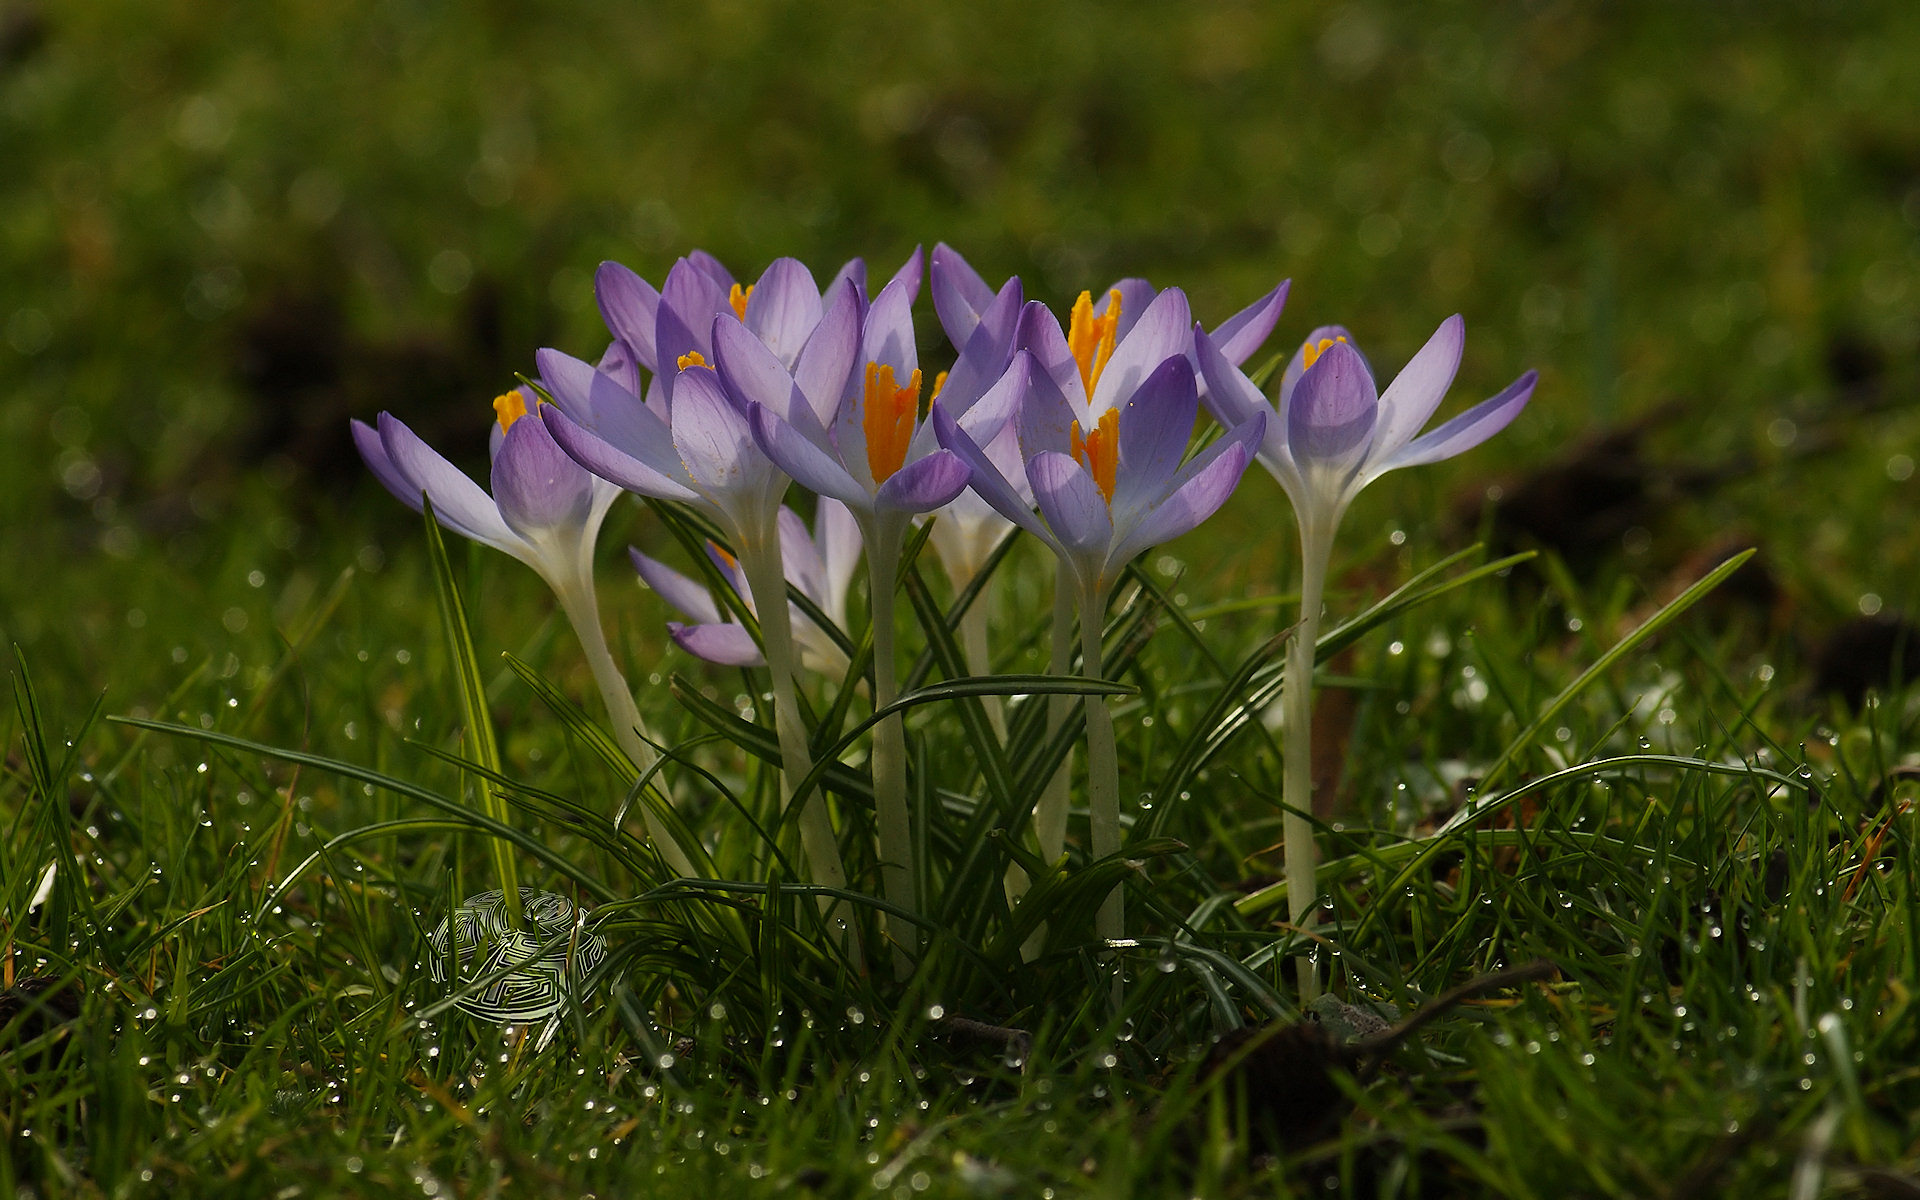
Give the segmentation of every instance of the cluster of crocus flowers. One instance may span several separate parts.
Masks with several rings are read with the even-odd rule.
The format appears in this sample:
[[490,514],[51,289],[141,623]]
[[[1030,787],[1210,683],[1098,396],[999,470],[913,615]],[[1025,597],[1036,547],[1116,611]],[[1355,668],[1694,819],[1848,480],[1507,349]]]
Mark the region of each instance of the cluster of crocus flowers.
[[[890,706],[899,696],[894,595],[908,533],[923,520],[957,594],[972,585],[998,544],[1017,529],[1029,533],[1056,561],[1051,671],[1070,674],[1076,642],[1084,676],[1102,676],[1104,614],[1127,565],[1145,550],[1195,529],[1225,503],[1256,458],[1280,481],[1296,511],[1303,550],[1302,613],[1291,642],[1284,695],[1286,850],[1293,918],[1304,923],[1315,894],[1307,780],[1313,655],[1333,534],[1357,491],[1385,471],[1453,456],[1497,432],[1528,402],[1533,376],[1422,436],[1462,357],[1462,323],[1452,317],[1383,393],[1344,329],[1315,329],[1287,367],[1273,403],[1239,369],[1274,329],[1289,290],[1284,283],[1210,331],[1195,322],[1184,293],[1131,278],[1079,296],[1064,324],[1011,278],[995,289],[944,245],[924,272],[918,252],[873,296],[857,259],[821,288],[800,262],[782,258],[745,286],[707,254],[680,259],[658,290],[618,263],[601,266],[595,292],[613,344],[596,363],[543,349],[538,384],[501,397],[491,497],[387,415],[353,433],[374,473],[406,502],[429,496],[443,524],[534,565],[579,631],[623,742],[643,765],[652,762],[631,696],[607,652],[593,593],[592,558],[599,525],[620,490],[694,510],[725,543],[708,546],[720,593],[634,550],[633,567],[687,622],[669,626],[676,644],[711,663],[768,669],[785,786],[813,882],[833,890],[848,886],[840,839],[823,800],[794,790],[814,766],[795,688],[801,670],[843,676],[850,640],[815,623],[812,613],[845,628],[856,561],[865,558],[871,624],[873,732],[874,866],[889,908],[910,918],[927,908],[917,889],[904,724]],[[1107,700],[1085,697],[1089,857],[1120,853],[1119,763]],[[1036,800],[1031,844],[1051,866],[1066,848],[1070,763]],[[954,358],[950,370],[929,377],[915,338],[913,310],[925,276]],[[969,670],[990,672],[983,595],[964,616]],[[919,944],[912,922],[886,923],[895,967],[910,970]],[[1124,914],[1118,889],[1101,906],[1096,931],[1111,942],[1124,935]],[[814,494],[813,530],[784,502],[795,484]],[[1051,730],[1065,724],[1074,701],[1056,695],[1046,712]],[[1202,404],[1222,429],[1194,446]]]

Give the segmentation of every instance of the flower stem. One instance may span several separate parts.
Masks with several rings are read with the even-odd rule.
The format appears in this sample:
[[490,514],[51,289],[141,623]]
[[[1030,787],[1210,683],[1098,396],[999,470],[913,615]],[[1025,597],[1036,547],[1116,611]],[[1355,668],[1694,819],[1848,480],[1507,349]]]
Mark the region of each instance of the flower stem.
[[[658,756],[647,741],[645,727],[625,677],[612,658],[599,615],[597,594],[589,577],[573,588],[556,593],[583,649],[612,724],[615,740],[643,775],[656,764]],[[649,804],[642,803],[642,813],[648,834],[666,866],[680,877],[698,876],[694,865]]]
[[[1057,861],[1063,851],[1069,803],[1073,758],[1070,750],[1049,781],[1036,810],[1035,827],[1041,860],[1050,865]],[[1057,569],[1054,596],[1049,673],[1058,677],[1070,674],[1074,635],[1073,628],[1075,603],[1072,576],[1063,562]],[[1049,698],[1047,729],[1050,739],[1066,721],[1073,702],[1070,694],[1055,694]]]
[[[888,902],[907,912],[916,913],[913,839],[907,798],[906,753],[902,716],[896,713],[883,719],[874,729],[872,765],[883,892]],[[874,706],[877,711],[896,701],[898,694],[894,612],[894,595],[900,554],[898,537],[886,530],[875,530],[866,537],[873,640]],[[886,919],[897,976],[903,978],[912,970],[909,948],[917,946],[917,933],[911,924],[889,915]]]
[[[1059,860],[1064,849],[1065,831],[1069,809],[1073,757],[1070,750],[1047,782],[1034,811],[1034,826],[1040,859],[1050,867]],[[1068,567],[1063,561],[1057,566],[1054,593],[1049,674],[1062,678],[1070,673],[1074,636],[1074,590]],[[1070,694],[1056,694],[1048,697],[1047,723],[1048,745],[1068,717],[1073,700]],[[1005,889],[1011,901],[1024,896],[1031,883],[1021,866],[1010,863],[1005,876]],[[1045,945],[1046,928],[1042,924],[1021,947],[1024,960],[1032,961]]]
[[[1091,859],[1098,860],[1117,853],[1121,849],[1118,809],[1119,787],[1117,753],[1111,713],[1104,695],[1086,695],[1085,700]],[[1082,590],[1080,613],[1083,675],[1091,680],[1103,677],[1101,638],[1108,590],[1094,581]],[[1103,902],[1096,917],[1096,933],[1102,940],[1111,941],[1124,937],[1124,890],[1117,885]],[[1116,973],[1115,996],[1119,997],[1119,978]]]
[[[991,656],[989,644],[989,617],[986,594],[982,591],[961,617],[960,630],[963,652],[969,674],[983,678],[992,674]],[[989,724],[996,738],[1005,745],[1007,734],[1002,696],[986,696],[981,698]]]
[[[1282,694],[1283,741],[1284,871],[1291,924],[1304,931],[1314,915],[1317,898],[1317,859],[1310,816],[1313,810],[1312,754],[1313,678],[1325,583],[1333,532],[1316,528],[1301,521],[1302,579],[1301,615],[1290,640]],[[1298,983],[1303,1003],[1311,1002],[1319,993],[1317,970],[1313,955],[1301,955],[1295,959]]]
[[[793,788],[807,775],[812,761],[807,735],[799,715],[793,672],[795,663],[785,577],[777,536],[743,536],[739,555],[755,605],[773,689],[775,726],[782,757],[781,795],[784,809],[793,803]],[[824,797],[816,789],[806,797],[796,819],[812,882],[820,887],[845,888],[846,876]],[[858,940],[843,904],[822,897],[821,907],[831,926],[859,960]]]

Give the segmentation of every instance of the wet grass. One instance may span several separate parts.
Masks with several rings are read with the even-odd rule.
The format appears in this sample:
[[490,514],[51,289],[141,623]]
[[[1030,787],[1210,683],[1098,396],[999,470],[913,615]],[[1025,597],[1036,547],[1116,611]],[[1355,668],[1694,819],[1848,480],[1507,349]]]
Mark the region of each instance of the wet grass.
[[[5,8],[0,427],[0,635],[21,654],[1,728],[1,1188],[43,1195],[198,1194],[807,1194],[1869,1195],[1917,1169],[1914,699],[1899,689],[1906,647],[1857,624],[1913,608],[1920,151],[1908,7],[1669,9],[1156,6],[1124,17],[1027,5],[908,6],[833,22],[752,4],[673,12],[579,5],[544,17],[412,7],[236,8],[221,15],[113,4]],[[536,580],[507,561],[453,545],[502,751],[523,880],[597,905],[617,966],[547,1043],[443,1010],[423,964],[431,926],[493,877],[466,808],[459,707],[420,526],[358,475],[344,421],[388,407],[478,463],[486,400],[543,344],[596,349],[587,274],[611,255],[651,276],[693,244],[743,266],[792,252],[825,270],[852,252],[884,264],[937,237],[1055,301],[1128,272],[1187,287],[1212,320],[1289,274],[1297,284],[1276,345],[1340,319],[1389,367],[1456,309],[1470,321],[1461,390],[1482,396],[1528,365],[1544,380],[1526,420],[1470,458],[1374,487],[1355,509],[1336,568],[1335,624],[1473,542],[1540,555],[1399,612],[1325,661],[1322,850],[1334,886],[1314,950],[1344,1001],[1406,1013],[1474,974],[1545,958],[1555,978],[1460,1006],[1357,1084],[1346,1119],[1291,1143],[1247,1129],[1236,1087],[1194,1083],[1215,1036],[1292,1011],[1277,872],[1279,765],[1257,721],[1211,736],[1257,689],[1296,569],[1271,482],[1255,475],[1216,524],[1144,561],[1109,630],[1133,694],[1115,707],[1136,851],[1127,1011],[1107,1012],[1100,962],[1070,935],[1034,964],[993,944],[995,888],[961,834],[993,794],[960,701],[926,705],[910,727],[956,933],[909,986],[847,970],[744,824],[769,784],[715,721],[749,706],[758,684],[668,650],[658,604],[606,567],[606,620],[655,733],[715,776],[683,779],[712,844],[760,893],[688,895],[604,819],[621,806],[620,776],[504,659],[597,713],[585,664]],[[1040,671],[1048,573],[1022,545],[994,583],[1006,670]],[[1570,686],[1737,544],[1761,553],[1713,593],[1568,695]],[[620,508],[605,543],[675,544],[639,507]],[[1030,1031],[1026,1057],[955,1029],[956,1016]],[[856,847],[866,820],[856,794],[834,793]],[[105,714],[183,725],[222,741],[104,721]]]

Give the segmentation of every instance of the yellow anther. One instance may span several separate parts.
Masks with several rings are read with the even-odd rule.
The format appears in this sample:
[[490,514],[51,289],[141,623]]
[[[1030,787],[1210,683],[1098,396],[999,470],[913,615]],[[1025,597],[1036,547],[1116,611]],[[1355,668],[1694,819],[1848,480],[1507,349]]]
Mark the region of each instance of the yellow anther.
[[744,321],[747,307],[755,285],[748,285],[743,288],[739,283],[733,283],[730,288],[728,302],[737,317]]
[[520,390],[516,389],[498,396],[491,402],[502,432],[509,430],[515,421],[527,415],[527,409],[524,397]]
[[1078,365],[1086,395],[1091,398],[1099,378],[1114,350],[1122,307],[1122,295],[1118,289],[1111,289],[1105,313],[1098,316],[1094,314],[1090,292],[1082,292],[1071,310],[1067,340],[1069,350]]
[[703,354],[697,350],[693,350],[679,356],[676,360],[677,369],[684,370],[690,367],[705,367],[709,365]]
[[869,363],[866,369],[862,416],[870,474],[876,486],[891,477],[904,463],[914,429],[922,381],[921,372],[915,368],[906,386],[897,387],[893,368],[888,364]]
[[929,401],[937,399],[943,389],[948,378],[949,372],[941,371],[935,377],[929,397]]
[[1074,457],[1088,468],[1106,503],[1111,507],[1117,478],[1118,438],[1118,409],[1107,409],[1090,434],[1084,434],[1078,421],[1073,422],[1070,430],[1071,448]]
[[1344,335],[1331,338],[1322,338],[1316,343],[1310,341],[1303,344],[1302,353],[1302,370],[1312,367],[1320,357],[1336,343],[1346,343],[1347,339]]

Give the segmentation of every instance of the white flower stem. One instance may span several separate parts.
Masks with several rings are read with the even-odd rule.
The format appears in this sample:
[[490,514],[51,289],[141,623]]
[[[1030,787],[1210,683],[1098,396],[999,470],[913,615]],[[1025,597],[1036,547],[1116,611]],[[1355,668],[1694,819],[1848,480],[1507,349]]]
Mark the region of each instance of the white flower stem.
[[[902,717],[897,713],[885,718],[874,728],[872,769],[883,892],[889,903],[907,912],[917,913],[913,842],[907,797],[906,752]],[[866,538],[873,644],[874,706],[877,711],[896,701],[898,694],[895,642],[894,599],[900,552],[898,536],[879,529]],[[904,978],[911,970],[912,957],[909,950],[918,946],[914,925],[890,915],[886,919],[897,977]]]
[[[1063,853],[1070,798],[1073,757],[1070,749],[1046,784],[1034,811],[1034,828],[1041,861],[1051,867]],[[1070,672],[1074,641],[1074,618],[1075,602],[1072,577],[1065,562],[1057,565],[1054,593],[1049,674],[1065,678]],[[1047,700],[1047,745],[1065,722],[1074,703],[1071,694],[1051,694]],[[1025,895],[1032,883],[1018,864],[1010,864],[1005,875],[1005,891],[1012,902]],[[1046,926],[1038,927],[1022,947],[1023,959],[1032,961],[1045,945]]]
[[[989,619],[987,594],[984,589],[962,615],[960,626],[962,648],[968,671],[972,676],[985,677],[993,674],[989,641]],[[1004,745],[1007,738],[1003,701],[1001,696],[986,696],[981,698],[989,724],[996,738]]]
[[[1290,638],[1282,695],[1283,743],[1284,866],[1290,921],[1298,929],[1305,930],[1313,918],[1317,902],[1317,857],[1309,815],[1313,812],[1312,759],[1313,678],[1325,581],[1332,541],[1332,528],[1319,528],[1303,519],[1300,524],[1302,548],[1301,617]],[[1303,1003],[1311,1002],[1320,992],[1314,956],[1302,955],[1295,959],[1298,984]]]
[[[1090,857],[1097,861],[1119,852],[1121,845],[1118,810],[1119,788],[1117,751],[1111,713],[1106,696],[1088,694],[1085,699],[1090,825]],[[1086,586],[1081,595],[1080,617],[1083,675],[1090,679],[1102,679],[1102,636],[1107,589],[1095,582]],[[1124,937],[1124,890],[1117,885],[1103,902],[1096,916],[1096,936],[1110,942]],[[1115,976],[1115,997],[1120,996],[1119,975]]]
[[[806,732],[799,715],[793,672],[795,662],[785,577],[777,537],[770,528],[763,537],[742,533],[739,557],[755,604],[774,697],[774,718],[783,763],[781,793],[783,808],[792,805],[794,789],[811,768],[812,760]],[[816,787],[807,797],[796,818],[812,882],[820,887],[845,888],[846,876],[824,797]],[[822,897],[821,907],[832,927],[859,960],[858,941],[844,905]]]
[[[616,742],[643,775],[648,772],[659,758],[646,739],[645,726],[624,675],[612,658],[599,615],[596,592],[590,577],[567,589],[559,589],[556,593],[584,651],[597,687],[607,708]],[[700,873],[648,803],[640,805],[649,836],[667,867],[680,877],[695,877]]]
[[[1070,795],[1073,758],[1070,750],[1049,780],[1035,813],[1035,828],[1041,861],[1049,865],[1055,863],[1063,852]],[[1057,677],[1070,675],[1074,636],[1074,585],[1068,567],[1063,562],[1057,569],[1054,596],[1049,673]],[[1049,696],[1047,729],[1050,741],[1065,722],[1073,704],[1072,695],[1061,693]]]

